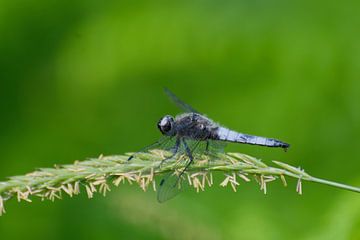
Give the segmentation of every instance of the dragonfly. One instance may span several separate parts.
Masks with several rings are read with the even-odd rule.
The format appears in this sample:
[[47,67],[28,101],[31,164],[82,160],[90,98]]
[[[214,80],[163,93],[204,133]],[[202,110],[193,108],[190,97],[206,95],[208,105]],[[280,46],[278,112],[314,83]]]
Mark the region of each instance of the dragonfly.
[[181,183],[184,174],[189,167],[195,160],[195,153],[203,152],[208,154],[215,153],[222,151],[227,143],[235,143],[256,145],[277,148],[281,148],[286,151],[290,146],[289,144],[276,139],[246,134],[238,132],[220,125],[196,110],[191,106],[183,101],[168,89],[166,87],[164,90],[168,97],[184,112],[176,116],[166,115],[158,121],[157,126],[163,136],[159,140],[135,153],[128,158],[129,161],[134,158],[137,154],[153,149],[157,148],[170,151],[171,155],[162,160],[160,167],[164,162],[175,158],[176,156],[183,155],[187,156],[187,160],[178,162],[180,172],[169,173],[161,179],[157,193],[157,200],[161,203],[166,201],[176,196],[182,190]]

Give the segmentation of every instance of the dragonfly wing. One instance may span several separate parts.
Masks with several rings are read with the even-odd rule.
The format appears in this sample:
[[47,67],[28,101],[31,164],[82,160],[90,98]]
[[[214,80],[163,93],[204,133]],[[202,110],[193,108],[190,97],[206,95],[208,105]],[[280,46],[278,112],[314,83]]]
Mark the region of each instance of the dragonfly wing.
[[164,136],[154,143],[147,146],[136,152],[131,155],[128,159],[129,160],[130,160],[137,156],[136,155],[147,152],[148,151],[152,149],[161,149],[163,150],[170,151],[174,148],[176,140],[174,138],[166,136]]
[[158,202],[162,203],[173,198],[177,195],[182,191],[181,184],[181,180],[182,180],[180,176],[173,172],[172,172],[168,174],[161,180],[158,190],[157,194],[157,198]]
[[[173,168],[179,171],[177,171],[168,173],[160,182],[157,195],[157,200],[161,203],[173,198],[177,195],[182,191],[182,179],[184,174],[189,166],[192,162],[189,157],[188,159],[178,161]],[[195,153],[202,142],[198,140],[191,141],[187,140],[187,144],[190,150],[191,156],[195,156],[192,154]],[[187,152],[184,147],[180,147],[177,156],[179,156]]]
[[[186,158],[182,160],[182,159],[177,158],[179,159],[175,159],[176,163],[174,164],[173,169],[176,169],[176,171],[172,171],[164,176],[161,180],[157,191],[157,198],[158,202],[162,203],[168,200],[173,198],[177,195],[182,191],[182,180],[183,174],[186,170],[187,162],[188,164],[189,159]],[[176,158],[181,155],[185,154],[185,149],[181,146],[182,147],[179,147],[177,154],[172,158]],[[170,162],[170,159],[166,160]]]
[[[187,143],[192,153],[195,158],[200,155],[215,155],[218,153],[224,153],[224,149],[227,145],[227,142],[208,139],[207,141],[206,139],[201,141],[193,140],[187,140]],[[182,149],[183,153],[184,152],[186,150]]]
[[218,153],[224,153],[224,149],[227,145],[228,144],[224,141],[209,140],[209,143],[207,151],[209,153],[215,154]]
[[186,112],[187,112],[200,113],[192,107],[181,100],[173,93],[168,89],[166,87],[164,90],[165,92],[172,101],[181,109]]

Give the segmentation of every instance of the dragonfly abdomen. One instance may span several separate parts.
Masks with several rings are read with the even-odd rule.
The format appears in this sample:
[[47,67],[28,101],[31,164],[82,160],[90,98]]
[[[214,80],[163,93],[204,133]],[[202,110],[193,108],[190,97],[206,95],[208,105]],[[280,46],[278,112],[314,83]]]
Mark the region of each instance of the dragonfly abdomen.
[[276,139],[269,138],[239,133],[235,131],[223,127],[219,127],[217,132],[217,136],[219,140],[239,143],[256,145],[272,147],[279,147],[287,149],[290,145]]

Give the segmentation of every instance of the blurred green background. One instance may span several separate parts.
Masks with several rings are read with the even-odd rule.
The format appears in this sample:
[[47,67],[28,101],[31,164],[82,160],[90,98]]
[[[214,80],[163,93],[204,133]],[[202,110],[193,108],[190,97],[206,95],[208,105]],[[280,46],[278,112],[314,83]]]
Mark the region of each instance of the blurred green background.
[[[226,150],[247,153],[269,162],[274,159],[302,167],[315,176],[360,186],[360,159],[359,155],[360,137],[360,18],[358,1],[232,1],[132,2],[112,1],[0,0],[0,7],[0,179],[29,172],[38,167],[49,167],[104,154],[120,154],[139,149],[161,136],[155,125],[161,116],[180,112],[166,97],[162,90],[165,85],[186,101],[215,120],[241,132],[277,138],[293,144],[288,154],[276,149],[231,144]],[[162,205],[156,202],[155,193],[151,191],[144,193],[136,186],[114,187],[107,197],[97,195],[89,201],[84,193],[72,199],[68,197],[54,202],[35,200],[31,203],[17,203],[14,199],[6,203],[7,214],[0,218],[0,239],[251,239],[360,239],[360,195],[312,183],[303,183],[304,196],[298,196],[295,191],[296,181],[289,181],[289,187],[285,188],[278,182],[270,183],[267,195],[262,194],[256,182],[240,185],[237,193],[215,186],[199,194],[189,191]],[[224,177],[218,175],[216,181],[218,185]]]

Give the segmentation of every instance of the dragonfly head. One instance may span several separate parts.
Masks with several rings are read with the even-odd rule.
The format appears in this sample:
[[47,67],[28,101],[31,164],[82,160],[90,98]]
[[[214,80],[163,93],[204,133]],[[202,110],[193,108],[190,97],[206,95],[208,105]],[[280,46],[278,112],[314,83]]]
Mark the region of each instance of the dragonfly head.
[[174,118],[172,116],[168,115],[160,119],[157,125],[159,129],[163,135],[172,136],[176,135],[175,134],[174,125]]

